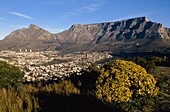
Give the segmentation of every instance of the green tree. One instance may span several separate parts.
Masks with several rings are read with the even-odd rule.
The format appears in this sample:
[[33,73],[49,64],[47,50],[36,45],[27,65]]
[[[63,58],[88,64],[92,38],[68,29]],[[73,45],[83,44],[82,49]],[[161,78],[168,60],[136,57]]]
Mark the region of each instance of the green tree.
[[2,61],[0,61],[0,88],[4,87],[13,86],[19,84],[20,81],[22,80],[24,73],[21,71],[20,70],[18,67],[14,66]]
[[139,57],[135,57],[127,59],[128,61],[132,61],[137,64],[138,64],[142,67],[146,69],[146,71],[152,73],[152,70],[156,69],[156,65],[164,61],[165,61],[165,59],[160,57],[154,56],[153,57],[147,58]]
[[97,80],[96,83],[96,94],[97,98],[102,100],[105,103],[116,103],[127,102],[131,100],[133,98],[148,96],[152,97],[157,95],[159,89],[156,86],[156,81],[153,75],[147,73],[145,69],[138,65],[130,61],[118,60],[114,60],[103,66],[100,71],[100,75]]

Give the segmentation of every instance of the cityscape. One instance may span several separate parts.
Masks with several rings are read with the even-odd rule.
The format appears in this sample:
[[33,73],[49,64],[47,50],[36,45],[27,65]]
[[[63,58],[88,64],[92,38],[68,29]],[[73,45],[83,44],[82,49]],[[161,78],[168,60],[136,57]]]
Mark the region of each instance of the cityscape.
[[[108,53],[110,52],[79,52],[61,55],[58,51],[47,51],[35,52],[31,49],[23,49],[25,50],[20,49],[19,51],[11,51],[3,50],[5,51],[0,51],[0,59],[1,61],[5,61],[10,64],[17,66],[24,72],[24,79],[27,81],[37,81],[46,80],[44,81],[51,80],[56,80],[60,78],[67,77],[69,77],[71,74],[76,73],[77,75],[81,75],[80,71],[83,69],[85,69],[91,64],[101,60],[111,58],[112,56]],[[96,65],[99,67],[100,65],[101,64]]]

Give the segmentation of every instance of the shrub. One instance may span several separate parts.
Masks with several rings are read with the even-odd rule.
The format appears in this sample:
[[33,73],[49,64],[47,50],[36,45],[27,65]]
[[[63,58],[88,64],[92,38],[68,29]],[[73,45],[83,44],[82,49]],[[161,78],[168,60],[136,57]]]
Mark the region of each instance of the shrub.
[[103,66],[100,71],[100,75],[97,80],[96,83],[96,96],[97,98],[102,100],[105,103],[115,103],[113,102],[119,103],[124,102],[128,102],[133,98],[148,96],[153,97],[157,95],[159,89],[156,86],[156,80],[155,80],[153,75],[149,74],[147,74],[146,70],[140,66],[130,61],[118,60],[114,60]]
[[43,87],[41,87],[39,91],[41,92],[48,93],[53,93],[60,94],[64,96],[69,96],[71,94],[80,94],[80,90],[74,86],[74,84],[69,80],[63,80],[59,81],[59,83],[56,83],[48,84]]
[[20,70],[18,67],[8,64],[5,62],[0,61],[0,88],[5,87],[11,86],[15,86],[18,85],[21,80],[22,80],[24,73],[21,71]]
[[135,57],[127,59],[129,61],[131,61],[137,64],[146,69],[146,71],[152,73],[152,70],[156,69],[156,65],[162,63],[160,62],[164,62],[166,60],[164,58],[153,56],[154,57],[147,58],[139,57]]
[[23,90],[19,91],[14,90],[16,89],[10,88],[4,88],[0,89],[0,112],[34,112],[32,111],[36,112],[38,111],[40,107],[39,108],[38,99],[34,96],[32,96],[32,94],[28,92],[22,91]]

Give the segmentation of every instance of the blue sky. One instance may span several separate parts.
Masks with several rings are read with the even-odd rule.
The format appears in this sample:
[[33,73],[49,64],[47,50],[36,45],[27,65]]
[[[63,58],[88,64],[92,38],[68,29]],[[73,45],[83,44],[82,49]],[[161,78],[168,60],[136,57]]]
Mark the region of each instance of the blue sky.
[[143,16],[147,16],[150,21],[154,21],[162,24],[166,27],[170,27],[170,0],[1,0],[0,3],[0,39],[3,39],[7,35],[13,31],[20,28],[27,27],[31,24],[35,24],[53,33],[57,33],[69,28],[73,24],[84,24],[104,22],[113,21],[117,21],[137,17]]

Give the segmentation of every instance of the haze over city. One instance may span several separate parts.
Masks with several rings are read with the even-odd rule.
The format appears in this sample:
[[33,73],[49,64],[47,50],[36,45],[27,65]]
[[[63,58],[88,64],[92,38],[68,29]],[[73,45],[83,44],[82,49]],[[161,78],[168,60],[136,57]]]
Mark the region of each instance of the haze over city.
[[127,19],[142,16],[147,16],[149,20],[162,23],[166,27],[170,27],[170,22],[169,24],[170,16],[169,18],[170,13],[169,10],[170,10],[169,6],[170,2],[169,0],[129,0],[91,0],[35,0],[24,1],[22,0],[1,0],[0,7],[0,39],[2,39],[14,30],[19,29],[24,27],[28,27],[29,24],[35,24],[53,33],[57,33],[69,28],[73,24],[84,24],[104,22],[111,21],[115,21]]

